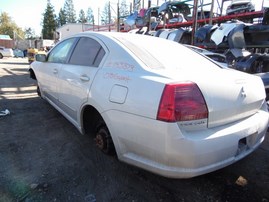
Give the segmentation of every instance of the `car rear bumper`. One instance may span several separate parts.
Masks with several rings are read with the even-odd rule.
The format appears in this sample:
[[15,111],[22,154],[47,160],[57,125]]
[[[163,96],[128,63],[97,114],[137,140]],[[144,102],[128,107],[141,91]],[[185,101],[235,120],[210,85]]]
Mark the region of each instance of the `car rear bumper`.
[[[132,118],[136,126],[141,124],[142,128],[124,125],[126,133],[122,135],[119,129],[121,126],[117,129],[117,136],[112,136],[115,143],[119,159],[130,164],[140,167],[160,175],[173,178],[189,178],[211,172],[231,164],[243,158],[255,150],[263,141],[267,132],[269,116],[267,112],[262,110],[252,116],[240,121],[220,127],[216,127],[212,129],[189,131],[179,130],[177,123],[166,123],[159,121],[144,118],[140,119]],[[127,115],[123,121],[130,120]]]

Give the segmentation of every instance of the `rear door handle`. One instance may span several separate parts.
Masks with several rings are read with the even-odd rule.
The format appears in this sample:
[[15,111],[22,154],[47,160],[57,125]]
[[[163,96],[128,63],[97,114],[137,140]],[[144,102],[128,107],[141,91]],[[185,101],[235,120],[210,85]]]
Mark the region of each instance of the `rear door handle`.
[[81,75],[80,78],[80,80],[85,81],[89,81],[91,79],[86,75]]
[[58,72],[57,68],[56,70],[55,68],[53,71],[54,74],[57,74]]

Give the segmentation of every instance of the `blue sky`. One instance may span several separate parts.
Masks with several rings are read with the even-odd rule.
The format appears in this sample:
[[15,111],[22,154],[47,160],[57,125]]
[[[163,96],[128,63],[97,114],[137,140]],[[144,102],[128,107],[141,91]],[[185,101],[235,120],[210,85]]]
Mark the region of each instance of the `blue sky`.
[[[30,27],[35,30],[35,34],[40,35],[41,29],[42,28],[40,24],[42,20],[42,14],[45,10],[47,2],[47,0],[0,0],[0,12],[7,12],[12,18],[18,26],[22,28],[22,29]],[[79,13],[80,9],[84,9],[85,13],[89,6],[94,10],[95,19],[97,19],[98,8],[100,8],[100,12],[103,10],[106,0],[73,0],[73,1],[77,16]],[[59,11],[64,5],[65,0],[51,0],[51,4],[53,5],[55,10],[55,14],[58,15]],[[252,0],[255,4],[257,10],[261,10],[262,0]],[[111,5],[116,12],[116,7],[118,0],[110,0]],[[157,0],[151,0],[152,4],[157,4]],[[145,0],[145,7],[149,1]],[[211,0],[204,0],[204,2],[211,2]],[[131,0],[126,0],[126,2],[134,2]],[[163,2],[163,0],[159,0],[159,2]],[[221,2],[221,0],[218,1]]]

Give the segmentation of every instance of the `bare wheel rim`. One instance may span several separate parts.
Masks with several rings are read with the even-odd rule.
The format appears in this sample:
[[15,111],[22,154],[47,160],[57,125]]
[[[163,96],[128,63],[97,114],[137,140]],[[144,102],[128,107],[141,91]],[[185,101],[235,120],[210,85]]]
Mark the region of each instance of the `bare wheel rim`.
[[97,131],[95,137],[95,143],[98,148],[103,152],[106,154],[110,155],[114,155],[115,153],[115,148],[111,137],[109,131],[106,126],[105,124],[100,124],[98,128],[97,126]]
[[96,134],[95,142],[98,148],[102,150],[103,150],[107,147],[106,146],[104,138],[104,134],[101,134],[101,131]]

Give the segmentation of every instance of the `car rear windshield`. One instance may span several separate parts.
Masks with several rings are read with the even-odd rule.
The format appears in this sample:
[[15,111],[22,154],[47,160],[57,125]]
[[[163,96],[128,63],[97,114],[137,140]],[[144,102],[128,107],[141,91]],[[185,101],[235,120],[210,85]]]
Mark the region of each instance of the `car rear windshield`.
[[141,46],[138,46],[131,42],[130,40],[126,40],[125,38],[117,38],[117,40],[118,40],[125,46],[148,67],[154,69],[160,69],[164,68],[164,65],[158,60],[149,52]]
[[129,36],[123,37],[116,37],[116,39],[122,43],[126,47],[137,57],[148,67],[152,69],[183,69],[194,70],[202,68],[219,68],[218,66],[213,64],[211,61],[197,53],[197,54],[191,50],[175,42],[151,36],[147,36],[141,37],[134,34],[126,34]]

